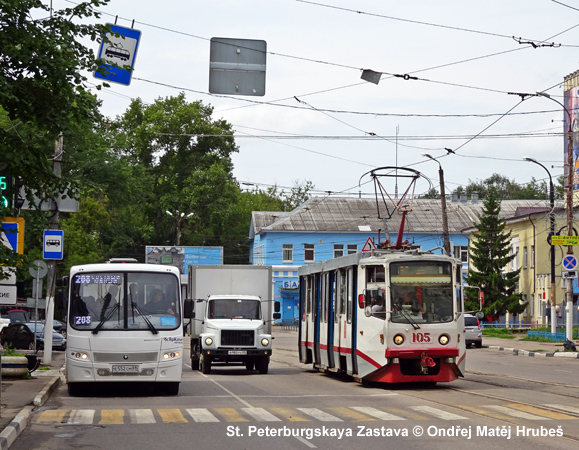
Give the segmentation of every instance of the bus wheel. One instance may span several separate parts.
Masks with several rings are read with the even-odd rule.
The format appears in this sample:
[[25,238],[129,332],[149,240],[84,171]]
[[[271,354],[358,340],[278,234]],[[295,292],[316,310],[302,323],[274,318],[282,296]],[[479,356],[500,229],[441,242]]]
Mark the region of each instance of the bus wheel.
[[255,363],[256,368],[259,372],[261,374],[266,374],[268,373],[268,369],[269,361],[267,357],[260,357]]
[[210,374],[211,372],[211,358],[206,356],[202,356],[201,363],[200,361],[201,366],[201,370],[203,374]]
[[69,396],[78,396],[80,395],[82,390],[82,386],[78,383],[70,383],[70,381],[67,385],[67,389]]
[[166,383],[165,390],[166,394],[170,396],[173,396],[178,395],[179,391],[180,383],[178,382],[173,382],[169,383]]

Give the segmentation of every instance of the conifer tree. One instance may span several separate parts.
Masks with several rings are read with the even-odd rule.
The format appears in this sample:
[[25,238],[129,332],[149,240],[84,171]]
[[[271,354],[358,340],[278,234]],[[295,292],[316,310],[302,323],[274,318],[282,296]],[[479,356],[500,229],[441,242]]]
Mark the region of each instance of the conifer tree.
[[[476,227],[478,231],[471,233],[471,245],[469,251],[470,267],[465,281],[467,285],[479,287],[484,294],[484,302],[482,311],[489,320],[496,320],[508,311],[512,314],[518,314],[524,311],[528,303],[521,303],[522,294],[515,292],[519,278],[520,268],[510,271],[508,267],[516,256],[510,253],[510,232],[505,232],[505,220],[499,217],[501,203],[496,190],[492,189],[483,201],[483,209]],[[465,289],[465,307],[467,311],[479,310],[478,291],[474,289]]]

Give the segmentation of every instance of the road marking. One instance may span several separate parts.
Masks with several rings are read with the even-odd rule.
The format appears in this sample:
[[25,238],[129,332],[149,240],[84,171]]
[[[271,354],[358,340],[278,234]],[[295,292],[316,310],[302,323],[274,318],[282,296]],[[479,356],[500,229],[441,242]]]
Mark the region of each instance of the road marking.
[[363,411],[359,411],[356,407],[346,408],[348,407],[329,407],[328,410],[337,415],[341,416],[346,417],[355,421],[365,421],[363,422],[372,421],[377,420],[367,414],[363,414]]
[[556,420],[565,420],[576,419],[576,417],[568,415],[563,413],[551,411],[545,409],[527,405],[519,404],[512,404],[507,406],[511,408],[529,413]]
[[183,415],[179,409],[157,409],[158,412],[161,418],[164,423],[188,423],[187,419]]
[[351,407],[355,410],[368,415],[385,421],[396,420],[407,420],[402,417],[382,411],[372,407]]
[[217,408],[215,409],[217,413],[224,417],[227,422],[249,422],[249,420],[245,418],[238,413],[236,409],[232,408]]
[[579,414],[579,407],[569,406],[570,405],[556,404],[549,404],[544,406],[559,409],[568,412],[572,413]]
[[438,409],[427,406],[411,406],[410,408],[414,410],[429,414],[437,418],[444,420],[457,420],[466,419],[466,417],[461,416],[448,412]]
[[302,416],[298,415],[294,409],[288,408],[283,408],[277,407],[279,408],[271,408],[276,414],[280,415],[286,419],[292,422],[300,422],[309,421],[309,419]]
[[131,419],[131,423],[140,424],[145,424],[156,423],[156,420],[152,410],[148,409],[132,409],[128,411]]
[[48,410],[44,411],[40,414],[38,422],[62,422],[64,417],[68,411],[69,410],[54,409],[56,410]]
[[101,419],[99,424],[124,424],[124,410],[101,410]]
[[258,421],[261,422],[269,422],[280,421],[282,420],[262,408],[242,408],[242,411],[248,414]]
[[498,411],[509,416],[514,417],[520,418],[528,420],[550,420],[550,419],[521,411],[507,407],[498,405],[489,405],[485,408],[490,408]]
[[73,424],[92,424],[94,420],[95,410],[73,410],[70,415],[69,420],[68,418],[68,423]]
[[335,421],[338,422],[342,422],[343,420],[339,418],[325,412],[317,408],[297,408],[297,410],[302,412],[309,416],[313,417],[318,420],[325,422]]
[[475,407],[468,405],[459,405],[458,407],[474,413],[493,418],[501,420],[510,420],[511,418],[510,416],[504,415],[499,412],[491,411],[487,410],[482,407]]
[[219,419],[206,409],[204,408],[194,408],[186,410],[195,422],[220,422]]

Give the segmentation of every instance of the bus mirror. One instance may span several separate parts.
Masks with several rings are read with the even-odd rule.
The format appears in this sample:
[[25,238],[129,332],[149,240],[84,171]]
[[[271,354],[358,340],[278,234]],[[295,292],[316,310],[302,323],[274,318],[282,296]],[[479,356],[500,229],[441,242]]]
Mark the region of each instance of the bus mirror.
[[279,301],[275,301],[274,304],[274,311],[275,313],[279,313],[281,309],[280,303]]
[[372,310],[371,306],[366,306],[364,310],[365,315],[366,317],[370,317],[372,314]]
[[65,289],[57,289],[55,293],[55,308],[57,309],[66,310],[67,308],[67,290]]
[[191,299],[185,299],[184,302],[184,317],[192,319],[195,318],[194,305],[194,301]]
[[69,285],[69,278],[70,277],[66,276],[56,280],[56,286],[59,287],[65,287]]

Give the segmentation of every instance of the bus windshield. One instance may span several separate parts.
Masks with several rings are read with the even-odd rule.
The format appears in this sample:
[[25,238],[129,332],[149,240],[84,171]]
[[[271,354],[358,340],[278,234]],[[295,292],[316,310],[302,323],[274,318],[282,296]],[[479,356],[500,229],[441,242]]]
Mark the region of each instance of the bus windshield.
[[452,267],[449,262],[437,261],[408,261],[390,263],[390,299],[391,321],[395,323],[434,323],[449,322],[453,320],[453,298]]
[[181,322],[181,314],[179,298],[179,281],[177,277],[168,273],[122,272],[84,272],[75,274],[71,282],[70,314],[69,323],[75,329],[96,332],[110,330],[150,330],[155,334],[160,330],[176,329]]

